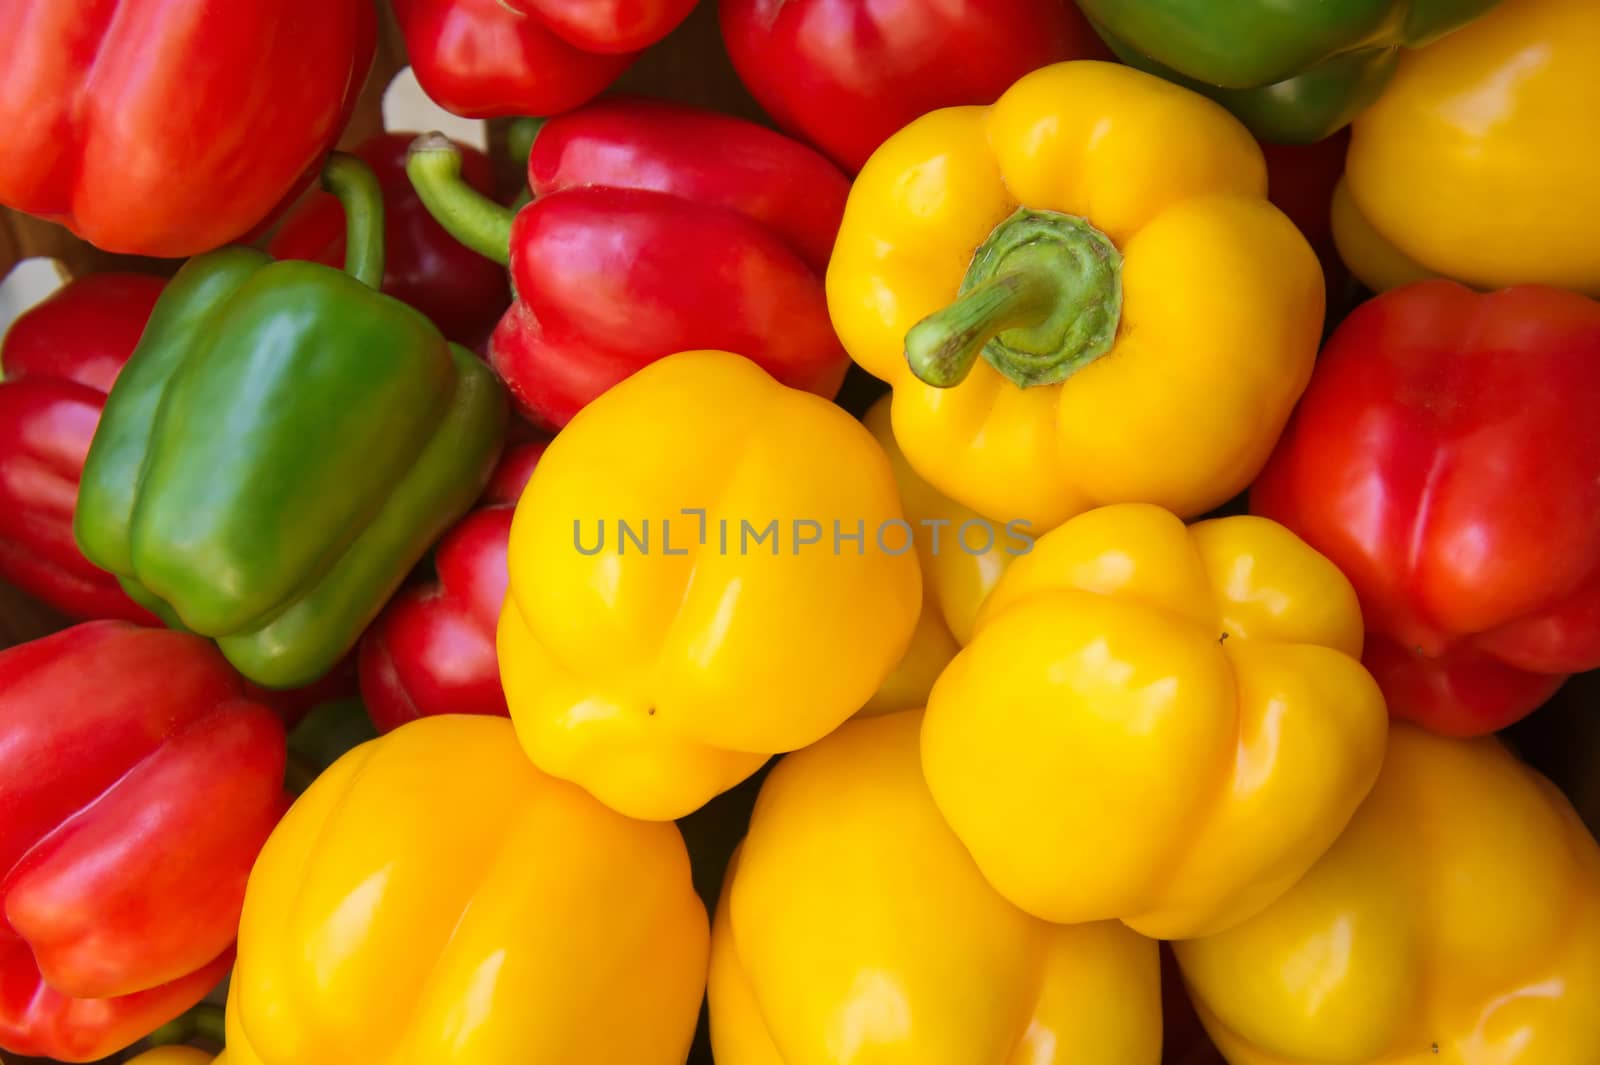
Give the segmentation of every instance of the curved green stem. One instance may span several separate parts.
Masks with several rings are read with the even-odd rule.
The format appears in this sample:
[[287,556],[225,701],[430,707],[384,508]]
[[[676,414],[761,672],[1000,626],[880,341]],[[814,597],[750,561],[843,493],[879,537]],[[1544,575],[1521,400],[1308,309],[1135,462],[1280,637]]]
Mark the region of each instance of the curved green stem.
[[408,176],[427,210],[457,241],[486,257],[503,264],[509,264],[511,227],[514,212],[477,192],[461,178],[461,155],[459,149],[441,133],[428,133],[416,139],[410,147],[406,167]]
[[905,336],[905,355],[912,371],[922,382],[937,388],[953,388],[967,377],[980,355],[1011,383],[1023,388],[1059,383],[1112,349],[1120,322],[1122,257],[1110,240],[1081,217],[1023,208],[998,226],[975,254],[955,302],[915,324]]
[[198,1038],[221,1046],[225,1045],[225,1012],[223,1007],[203,1001],[183,1014],[152,1032],[146,1040],[151,1047],[186,1044]]
[[338,198],[345,212],[347,238],[345,271],[357,280],[375,289],[381,288],[385,265],[384,209],[381,189],[372,170],[358,157],[342,152],[333,152],[321,172],[324,187]]

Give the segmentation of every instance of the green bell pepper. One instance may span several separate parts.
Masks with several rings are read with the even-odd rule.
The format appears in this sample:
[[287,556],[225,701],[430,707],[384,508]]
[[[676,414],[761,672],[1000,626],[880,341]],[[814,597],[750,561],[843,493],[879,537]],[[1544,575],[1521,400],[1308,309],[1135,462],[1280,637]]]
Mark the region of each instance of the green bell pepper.
[[1336,132],[1379,97],[1394,72],[1402,48],[1418,48],[1460,27],[1494,7],[1498,0],[1226,0],[1077,0],[1106,43],[1125,62],[1208,95],[1232,111],[1263,140],[1288,144],[1316,142]]
[[231,246],[190,260],[167,286],[133,355],[110,392],[83,470],[73,530],[82,552],[168,622],[211,637],[242,674],[265,687],[294,687],[314,681],[343,657],[431,545],[479,496],[501,448],[509,417],[504,389],[481,360],[445,339],[421,313],[377,290],[383,275],[382,201],[375,177],[359,159],[336,153],[324,171],[324,183],[343,200],[348,224],[346,270],[305,262],[276,262],[256,250]]

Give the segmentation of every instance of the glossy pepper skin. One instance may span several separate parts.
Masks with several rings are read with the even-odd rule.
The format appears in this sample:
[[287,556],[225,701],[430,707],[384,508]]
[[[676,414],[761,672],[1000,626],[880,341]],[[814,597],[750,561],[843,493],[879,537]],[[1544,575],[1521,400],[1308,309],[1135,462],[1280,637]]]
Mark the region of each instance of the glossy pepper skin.
[[1253,480],[1309,377],[1324,318],[1323,278],[1315,256],[1294,225],[1266,200],[1266,172],[1260,149],[1244,127],[1207,99],[1126,67],[1084,60],[1045,68],[1019,80],[992,108],[952,108],[923,117],[888,141],[865,167],[853,188],[827,277],[829,305],[844,346],[862,368],[893,386],[893,431],[914,469],[943,494],[1000,523],[1026,519],[1036,535],[1097,504],[1152,501],[1191,517],[1221,504]]
[[1340,566],[1359,592],[1369,634],[1366,661],[1385,691],[1391,713],[1449,735],[1475,735],[1501,729],[1539,706],[1569,674],[1600,667],[1600,422],[1600,303],[1560,290],[1527,286],[1484,296],[1447,281],[1432,281],[1390,292],[1358,308],[1333,336],[1290,428],[1251,494],[1252,510],[1285,523]]
[[421,716],[444,714],[508,714],[495,655],[495,631],[509,581],[506,559],[514,507],[546,446],[543,442],[514,445],[506,451],[477,507],[447,532],[434,549],[435,580],[400,591],[362,638],[359,661],[361,694],[374,724],[385,733]]
[[705,908],[692,888],[688,855],[676,825],[636,822],[614,814],[577,788],[536,771],[519,750],[510,722],[502,718],[456,715],[424,718],[356,748],[332,766],[300,797],[267,843],[249,879],[226,1021],[229,1065],[340,1065],[354,1061],[431,1062],[437,1065],[521,1065],[528,1062],[626,1062],[638,1065],[683,1065],[703,995],[709,938]]
[[1264,908],[1306,871],[1338,836],[1374,782],[1383,756],[1387,720],[1378,687],[1359,663],[1363,628],[1354,590],[1336,567],[1278,524],[1248,515],[1186,526],[1170,513],[1150,505],[1125,504],[1083,514],[1044,537],[1009,569],[980,612],[977,634],[933,688],[922,734],[923,767],[938,806],[996,889],[1031,914],[1066,923],[1115,918],[1156,939],[1184,938],[1229,928]]
[[511,584],[496,638],[502,681],[522,746],[540,769],[579,784],[622,814],[651,820],[683,817],[756,771],[771,755],[816,742],[862,707],[905,653],[919,612],[921,580],[888,461],[864,428],[829,401],[780,385],[750,361],[726,352],[687,352],[653,363],[591,404],[551,443],[515,509],[508,560]]
[[[387,132],[365,140],[351,152],[369,165],[378,178],[385,210],[385,268],[382,291],[423,312],[449,340],[472,349],[484,342],[511,300],[504,270],[457,242],[431,217],[415,193],[405,173],[406,152],[416,134]],[[267,249],[274,258],[311,260],[339,268],[346,259],[346,218],[336,195],[318,191],[282,222]],[[484,195],[493,194],[494,174],[488,156],[472,147],[460,146],[464,180]]]
[[1319,141],[1344,127],[1384,92],[1405,49],[1417,49],[1459,28],[1494,7],[1498,0],[1242,0],[1220,6],[1208,0],[1077,0],[1106,41],[1126,62],[1210,95],[1232,111],[1266,141],[1301,144]]
[[344,156],[329,166],[330,179],[354,204],[352,275],[314,262],[277,262],[250,248],[232,247],[191,261],[169,283],[131,360],[113,387],[85,464],[73,529],[85,556],[118,576],[133,597],[171,622],[218,640],[223,652],[247,678],[268,687],[295,687],[315,681],[347,653],[429,546],[475,500],[499,453],[508,416],[503,391],[481,359],[446,341],[420,313],[370,287],[382,274],[376,183],[360,161]]
[[925,0],[720,0],[719,13],[724,43],[744,85],[783,129],[818,146],[845,169],[856,172],[884,140],[921,115],[943,107],[990,104],[1017,79],[1035,69],[1058,61],[1105,56],[1104,48],[1073,3],[1057,0],[958,0],[954,3]]
[[287,803],[284,793],[285,741],[282,724],[268,708],[248,700],[241,680],[211,645],[196,636],[109,620],[89,622],[0,653],[0,858],[0,1049],[82,1063],[119,1051],[195,1004],[228,973],[248,871]]
[[431,99],[450,112],[472,118],[559,114],[585,103],[605,89],[637,59],[639,52],[669,34],[693,8],[697,0],[392,0],[417,80]]
[[113,577],[84,558],[73,539],[72,520],[83,463],[109,389],[134,348],[164,284],[160,277],[106,272],[77,278],[16,319],[0,346],[0,512],[7,516],[0,533],[0,577],[56,610],[78,619],[114,618],[155,623],[153,615],[130,600]]
[[64,224],[83,239],[107,251],[165,257],[199,254],[245,236],[284,204],[315,171],[341,131],[366,78],[374,54],[376,23],[370,0],[235,0],[217,9],[174,0],[10,0],[0,7],[0,37],[9,49],[0,73],[0,125],[8,131],[7,151],[0,160],[0,204]]
[[811,748],[785,757],[763,784],[747,836],[730,865],[715,919],[709,991],[712,1044],[718,1065],[820,1065],[870,1061],[878,1065],[1052,1065],[1092,1061],[1100,1065],[1158,1065],[1163,1042],[1157,945],[1112,922],[1063,926],[1031,918],[995,893],[941,818],[922,778],[918,758],[919,711],[849,723]]
[[1600,149],[1600,79],[1594,78],[1594,56],[1600,53],[1600,8],[1586,0],[1504,0],[1495,10],[1464,30],[1405,58],[1385,95],[1356,122],[1334,225],[1340,250],[1356,276],[1378,291],[1436,275],[1485,289],[1542,283],[1600,297],[1600,189],[1592,179]]
[[1600,1059],[1600,1028],[1593,1023],[1600,994],[1600,849],[1562,794],[1493,739],[1449,740],[1397,722],[1379,782],[1342,837],[1297,886],[1264,913],[1223,935],[1174,944],[1175,950],[1206,1025],[1231,1065],[1581,1065]]
[[550,120],[537,132],[527,166],[534,201],[514,216],[455,183],[453,154],[441,143],[413,153],[412,176],[429,207],[460,238],[510,266],[517,300],[493,334],[489,358],[525,417],[546,427],[559,429],[596,396],[645,365],[675,352],[710,348],[744,353],[785,384],[832,398],[849,364],[828,318],[822,279],[849,189],[845,177],[815,151],[772,131],[738,119],[664,101],[611,99]]
[[924,708],[933,684],[972,632],[980,606],[1015,557],[1031,549],[1032,535],[1020,528],[999,530],[966,508],[943,497],[913,471],[893,437],[888,396],[884,396],[869,409],[862,420],[889,458],[906,519],[913,529],[915,548],[923,580],[923,604],[912,641],[903,659],[860,713],[873,714]]

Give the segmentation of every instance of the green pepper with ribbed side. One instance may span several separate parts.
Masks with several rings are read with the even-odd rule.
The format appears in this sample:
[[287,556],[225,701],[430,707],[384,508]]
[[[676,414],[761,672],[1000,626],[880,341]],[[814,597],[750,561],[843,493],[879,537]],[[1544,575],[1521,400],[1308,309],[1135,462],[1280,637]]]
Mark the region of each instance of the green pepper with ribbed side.
[[1340,130],[1379,96],[1391,78],[1402,49],[1420,47],[1460,27],[1494,7],[1498,0],[1226,0],[1077,0],[1080,7],[1112,50],[1129,64],[1200,91],[1222,103],[1264,140],[1289,144],[1316,142]]
[[476,499],[491,472],[506,431],[509,411],[503,387],[479,358],[447,341],[422,314],[377,290],[383,274],[382,195],[370,170],[354,157],[335,153],[323,173],[324,184],[344,202],[348,228],[346,270],[306,262],[278,261],[247,247],[225,248],[190,260],[167,286],[135,351],[110,392],[83,470],[73,528],[85,557],[118,576],[129,594],[171,623],[211,637],[243,675],[267,687],[294,687],[316,680],[342,658],[431,545]]

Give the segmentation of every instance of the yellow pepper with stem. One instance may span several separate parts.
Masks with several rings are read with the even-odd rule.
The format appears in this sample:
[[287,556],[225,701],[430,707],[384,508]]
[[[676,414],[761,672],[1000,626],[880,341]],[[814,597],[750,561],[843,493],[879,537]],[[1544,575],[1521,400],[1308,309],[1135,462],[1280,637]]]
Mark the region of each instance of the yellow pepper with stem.
[[1355,592],[1336,567],[1279,524],[1245,515],[1186,526],[1168,511],[1146,504],[1121,504],[1082,514],[1038,540],[1031,553],[1015,561],[980,611],[977,634],[935,683],[922,732],[922,760],[930,789],[944,815],[992,884],[1016,905],[1042,918],[1067,923],[1117,918],[1145,935],[1170,940],[1220,931],[1263,909],[1293,884],[1336,839],[1377,777],[1386,738],[1386,707],[1376,684],[1359,662],[1364,630]]
[[423,718],[349,751],[300,796],[267,842],[248,881],[226,1018],[228,1065],[523,1065],[527,1063],[683,1065],[703,998],[709,935],[706,911],[692,887],[688,853],[675,825],[624,819],[573,785],[538,772],[521,753],[510,722],[496,717],[452,715]]
[[515,510],[508,551],[510,586],[498,627],[498,659],[509,708],[527,756],[546,773],[575,782],[624,815],[654,820],[682,817],[755,772],[773,754],[814,743],[862,708],[904,655],[921,609],[921,576],[888,461],[865,427],[825,399],[780,385],[750,361],[724,352],[689,352],[655,362],[603,394],[575,417],[545,452]]
[[905,514],[914,531],[915,547],[923,578],[923,608],[906,655],[860,713],[871,714],[923,708],[936,678],[970,636],[981,604],[1014,558],[1032,549],[1032,534],[1020,527],[1002,528],[937,492],[910,467],[893,436],[888,396],[883,396],[867,412],[862,420],[889,458]]
[[1455,741],[1397,722],[1378,784],[1337,843],[1290,892],[1257,917],[1223,934],[1176,944],[1175,952],[1205,1026],[1232,1065],[1590,1065],[1600,1058],[1600,848],[1561,793],[1492,738]]
[[1538,282],[1600,297],[1600,184],[1593,179],[1600,162],[1600,79],[1594,72],[1600,49],[1600,5],[1591,0],[1505,0],[1478,20],[1425,48],[1404,54],[1385,94],[1354,123],[1344,180],[1334,201],[1334,235],[1342,258],[1368,287],[1381,291],[1428,277],[1443,276],[1486,290]]
[[763,784],[747,836],[731,863],[716,916],[710,978],[711,1036],[716,1065],[1157,1065],[1162,1055],[1158,947],[1112,921],[1063,927],[1027,916],[992,891],[934,806],[918,766],[918,710],[850,722],[817,745],[782,759]]
[[1322,331],[1325,286],[1317,257],[1293,223],[1266,200],[1267,173],[1261,150],[1244,126],[1218,105],[1198,94],[1127,67],[1085,60],[1048,66],[1019,80],[991,108],[961,107],[932,112],[893,136],[870,159],[853,186],[826,280],[830,310],[845,348],[864,369],[893,386],[892,429],[911,464],[936,489],[993,520],[1027,520],[1036,536],[1094,505],[1134,501],[1160,504],[1186,517],[1206,512],[1243,490],[1263,465],[1310,375]]

